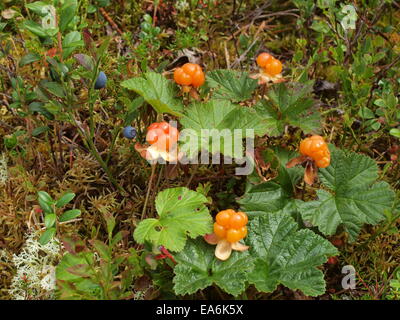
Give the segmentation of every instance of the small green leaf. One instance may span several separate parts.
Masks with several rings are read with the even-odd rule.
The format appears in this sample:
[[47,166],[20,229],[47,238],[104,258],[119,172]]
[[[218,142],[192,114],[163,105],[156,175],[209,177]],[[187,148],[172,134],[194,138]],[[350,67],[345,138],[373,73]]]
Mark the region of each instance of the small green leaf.
[[102,213],[103,215],[104,220],[105,218],[107,229],[108,235],[111,239],[112,236],[112,233],[115,227],[116,223],[116,221],[114,217],[111,213],[107,211],[103,211]]
[[39,191],[38,194],[38,201],[40,206],[44,211],[46,213],[53,213],[52,205],[54,204],[54,201],[48,193],[43,191]]
[[60,98],[64,98],[65,97],[65,93],[64,89],[59,83],[55,82],[42,82],[41,85],[49,92]]
[[392,128],[394,129],[391,129],[389,133],[393,136],[399,138],[400,138],[400,129]]
[[56,276],[57,280],[70,281],[75,281],[79,282],[83,280],[80,276],[74,274],[68,271],[72,267],[78,265],[88,265],[88,260],[91,264],[93,261],[94,253],[85,251],[78,254],[73,254],[67,253],[65,254],[56,268]]
[[75,193],[65,193],[61,198],[57,200],[56,205],[57,208],[60,208],[64,206],[74,199],[75,195]]
[[53,204],[54,202],[54,201],[48,193],[44,191],[39,191],[38,194],[39,200],[43,200],[42,201],[47,203],[49,204]]
[[365,107],[361,107],[358,113],[359,116],[364,119],[373,119],[375,116],[374,112],[369,109],[370,108]]
[[94,64],[93,58],[85,54],[75,54],[74,57],[84,68],[90,71],[93,71],[95,63]]
[[48,36],[45,29],[42,26],[35,22],[30,20],[28,20],[23,23],[24,28],[25,28],[34,34],[40,37],[44,38]]
[[19,61],[19,66],[21,67],[26,65],[40,60],[41,58],[41,56],[39,54],[35,53],[29,53],[27,54],[21,58],[20,63]]
[[81,210],[77,209],[74,209],[66,211],[59,217],[59,221],[62,222],[64,222],[69,221],[76,218],[77,217],[81,215]]
[[47,214],[45,217],[45,227],[48,229],[54,226],[56,221],[56,214],[52,213],[51,214]]
[[100,47],[96,50],[97,59],[99,59],[103,57],[105,53],[108,48],[109,44],[111,40],[111,37],[106,37],[103,41]]
[[48,131],[51,129],[47,126],[41,126],[43,127],[38,127],[33,130],[32,132],[32,136],[36,137],[37,136],[38,136],[43,133]]
[[40,16],[45,16],[48,14],[47,10],[44,9],[49,6],[49,4],[41,1],[36,1],[36,2],[25,4],[26,8],[27,8]]
[[77,6],[78,8],[77,0],[66,0],[61,8],[60,13],[60,18],[59,27],[61,32],[64,32],[67,28],[69,23],[72,21],[76,14]]
[[56,228],[49,228],[51,229],[47,229],[42,235],[39,240],[39,242],[41,245],[45,245],[46,244],[52,239],[56,232]]
[[94,246],[94,247],[99,254],[101,258],[105,260],[106,261],[111,261],[111,251],[109,247],[102,242],[98,240],[93,240],[89,242]]
[[380,107],[381,107],[385,108],[386,106],[386,104],[384,100],[382,99],[378,99],[374,101],[374,104]]
[[65,58],[69,57],[72,52],[77,48],[79,47],[83,47],[84,43],[82,39],[81,33],[77,31],[72,31],[65,36],[62,42],[63,52],[63,57]]

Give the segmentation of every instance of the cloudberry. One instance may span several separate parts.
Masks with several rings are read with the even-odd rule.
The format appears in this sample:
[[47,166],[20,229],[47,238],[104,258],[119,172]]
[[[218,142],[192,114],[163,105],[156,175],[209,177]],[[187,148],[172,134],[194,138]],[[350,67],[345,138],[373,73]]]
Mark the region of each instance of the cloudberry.
[[326,143],[322,137],[318,135],[314,135],[301,141],[300,146],[300,152],[301,154],[312,158],[316,162],[317,167],[322,168],[326,168],[330,163],[330,153],[328,147]]
[[199,65],[197,64],[191,63],[187,63],[182,66],[183,67],[177,68],[174,72],[174,79],[176,83],[183,86],[187,86],[200,87],[205,81],[205,76],[203,71]]

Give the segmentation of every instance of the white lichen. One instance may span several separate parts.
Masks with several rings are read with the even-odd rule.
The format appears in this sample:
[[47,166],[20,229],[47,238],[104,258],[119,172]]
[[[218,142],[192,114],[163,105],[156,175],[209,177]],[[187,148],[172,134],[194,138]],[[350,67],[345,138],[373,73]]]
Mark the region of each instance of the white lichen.
[[187,10],[190,6],[188,2],[185,0],[177,0],[175,4],[175,8],[179,11],[183,11]]
[[59,241],[55,238],[45,245],[41,245],[38,241],[38,234],[33,232],[29,234],[22,250],[18,255],[14,254],[11,261],[17,271],[12,280],[9,292],[10,296],[14,299],[19,300],[50,299],[54,298],[54,292],[56,288],[55,267],[59,260],[61,247]]
[[8,178],[8,172],[7,159],[5,155],[5,154],[2,153],[0,157],[0,186],[2,186],[7,182]]

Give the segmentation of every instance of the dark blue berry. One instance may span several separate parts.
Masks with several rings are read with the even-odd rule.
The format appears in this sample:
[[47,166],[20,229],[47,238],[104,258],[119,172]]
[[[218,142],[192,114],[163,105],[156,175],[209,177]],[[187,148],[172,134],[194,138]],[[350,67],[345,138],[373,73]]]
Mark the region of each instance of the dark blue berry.
[[124,137],[130,139],[134,139],[136,136],[136,129],[131,126],[128,126],[123,129],[123,133]]
[[94,87],[96,89],[101,89],[105,87],[106,86],[107,78],[104,72],[102,71],[100,71]]

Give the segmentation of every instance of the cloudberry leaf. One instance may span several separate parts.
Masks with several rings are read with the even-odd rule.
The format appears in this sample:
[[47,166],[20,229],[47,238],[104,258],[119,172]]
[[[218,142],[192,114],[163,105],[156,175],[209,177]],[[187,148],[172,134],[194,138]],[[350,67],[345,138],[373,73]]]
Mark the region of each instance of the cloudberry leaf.
[[277,183],[270,181],[251,186],[246,192],[242,199],[237,202],[241,205],[241,210],[247,213],[249,217],[253,217],[272,213],[277,212],[281,210],[286,206],[290,205],[295,202],[291,198],[291,194],[289,193]]
[[181,295],[190,294],[215,284],[228,293],[236,296],[244,291],[248,273],[251,272],[254,266],[248,252],[240,252],[234,251],[228,260],[224,261],[219,260],[214,256],[215,247],[206,243],[202,240],[188,240],[184,250],[175,255],[175,259],[178,263],[174,269],[175,276],[173,280],[175,293]]
[[250,283],[254,284],[259,291],[268,292],[273,292],[280,283],[293,290],[301,290],[305,295],[316,296],[325,293],[325,284],[323,272],[316,268],[321,265],[330,257],[338,254],[337,249],[328,241],[310,230],[306,229],[298,230],[298,225],[290,215],[283,210],[273,214],[267,214],[254,218],[251,222],[249,228],[249,234],[246,242],[250,247],[250,253],[254,260],[254,270],[249,274],[248,279]]
[[142,77],[138,77],[123,81],[121,85],[126,88],[134,91],[140,95],[159,113],[168,113],[177,116],[182,116],[183,106],[182,102],[175,98],[177,91],[175,85],[160,74],[153,72],[148,72]]
[[[252,134],[257,135],[263,135],[265,132],[265,126],[257,115],[253,109],[233,104],[226,100],[211,100],[206,103],[194,103],[186,110],[185,115],[181,120],[181,124],[185,130],[181,131],[180,141],[182,142],[182,149],[187,155],[191,156],[202,150],[206,150],[213,154],[221,153],[227,156],[238,158],[243,158],[242,139],[246,137],[251,137]],[[239,142],[234,144],[235,139]],[[234,148],[234,146],[239,146],[239,148]]]
[[315,109],[315,105],[314,101],[310,96],[313,89],[313,82],[311,81],[305,84],[285,84],[283,83],[279,84],[268,91],[268,100],[262,100],[254,106],[259,115],[267,124],[270,135],[277,136],[282,134],[286,125],[289,125],[301,128],[305,133],[314,132],[318,132],[320,129],[320,115]]
[[305,202],[298,201],[298,205],[303,219],[309,221],[314,225],[318,227],[320,231],[326,235],[333,235],[341,224],[348,233],[350,241],[355,241],[363,224],[370,224],[375,225],[385,219],[385,211],[391,211],[394,199],[394,193],[386,182],[375,182],[378,176],[378,168],[375,162],[366,156],[350,152],[344,152],[330,145],[331,155],[331,165],[328,167],[319,171],[319,175],[321,182],[331,191],[317,190],[317,199],[313,201]]
[[253,91],[258,87],[258,81],[249,77],[248,73],[232,70],[215,70],[207,73],[207,84],[210,88],[214,88],[214,91],[212,95],[214,99],[224,99],[231,100],[237,102],[246,100],[251,98]]
[[201,194],[183,187],[178,187],[164,190],[158,194],[155,201],[159,219],[152,218],[141,221],[135,230],[134,235],[135,240],[139,243],[143,243],[146,241],[152,242],[156,245],[162,245],[172,251],[180,251],[184,248],[187,236],[194,238],[212,232],[212,219],[207,208],[204,204],[208,202],[207,198]]

